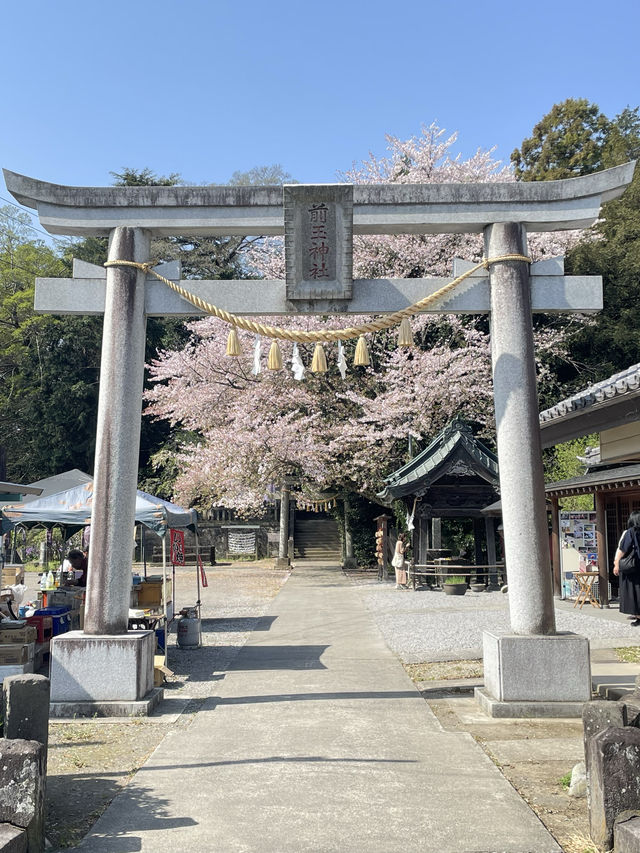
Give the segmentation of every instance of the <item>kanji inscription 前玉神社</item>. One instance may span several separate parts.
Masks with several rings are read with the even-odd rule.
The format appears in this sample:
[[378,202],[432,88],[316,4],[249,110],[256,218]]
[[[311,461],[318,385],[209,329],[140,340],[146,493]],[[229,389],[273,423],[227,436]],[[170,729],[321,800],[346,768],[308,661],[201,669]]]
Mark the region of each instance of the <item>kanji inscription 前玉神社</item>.
[[286,258],[286,294],[289,301],[319,299],[342,300],[351,299],[352,293],[353,186],[341,185],[291,185],[284,188],[284,211]]

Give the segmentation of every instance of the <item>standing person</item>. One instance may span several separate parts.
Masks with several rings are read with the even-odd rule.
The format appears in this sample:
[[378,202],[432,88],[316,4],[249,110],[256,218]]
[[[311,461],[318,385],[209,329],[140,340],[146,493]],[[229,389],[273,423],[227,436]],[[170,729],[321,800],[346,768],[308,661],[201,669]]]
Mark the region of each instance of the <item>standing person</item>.
[[405,553],[406,543],[405,545],[406,534],[400,533],[397,540],[394,555],[392,560],[392,564],[395,570],[396,580],[396,589],[407,589],[407,575],[405,559]]
[[62,565],[62,571],[68,573],[73,571],[75,576],[75,583],[77,586],[86,587],[87,582],[88,562],[87,557],[83,551],[76,549],[72,549],[68,554]]
[[619,608],[621,613],[630,614],[633,618],[631,625],[640,627],[640,573],[634,572],[620,574],[619,561],[634,549],[640,558],[640,512],[632,512],[629,517],[627,530],[622,534],[614,559],[614,565],[613,574],[619,577],[619,595],[620,603]]

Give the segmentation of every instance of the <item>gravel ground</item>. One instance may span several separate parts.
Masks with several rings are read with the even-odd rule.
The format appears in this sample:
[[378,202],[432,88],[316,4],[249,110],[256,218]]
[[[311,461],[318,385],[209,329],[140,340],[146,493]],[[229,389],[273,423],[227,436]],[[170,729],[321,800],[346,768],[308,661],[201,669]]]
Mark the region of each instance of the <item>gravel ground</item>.
[[[440,590],[396,590],[393,583],[380,583],[370,574],[350,573],[351,581],[358,586],[365,607],[371,611],[388,646],[406,663],[479,657],[482,653],[482,631],[487,630],[510,630],[508,594],[497,592],[475,593],[469,590],[464,596],[447,596]],[[590,639],[594,648],[600,645],[610,646],[614,640],[625,646],[640,642],[640,629],[631,627],[626,619],[615,610],[598,611],[593,608],[573,611],[572,602],[558,602],[556,609],[557,630],[575,632]]]

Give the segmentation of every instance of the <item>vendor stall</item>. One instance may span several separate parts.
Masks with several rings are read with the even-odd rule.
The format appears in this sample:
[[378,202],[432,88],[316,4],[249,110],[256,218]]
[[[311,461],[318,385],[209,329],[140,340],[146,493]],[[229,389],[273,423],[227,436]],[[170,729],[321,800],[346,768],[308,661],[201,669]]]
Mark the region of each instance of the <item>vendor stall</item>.
[[[135,521],[159,535],[162,540],[163,563],[161,576],[132,584],[136,593],[135,610],[140,611],[154,610],[156,616],[163,616],[164,626],[173,617],[173,584],[168,588],[166,544],[170,530],[189,529],[197,536],[197,512],[192,509],[186,509],[142,491],[138,490],[136,494]],[[64,491],[24,503],[15,503],[2,507],[0,517],[5,528],[28,527],[60,528],[65,542],[75,533],[90,525],[93,496],[93,482],[89,481]],[[140,621],[150,617],[146,614],[134,616]],[[199,598],[199,580],[198,576],[198,602]]]

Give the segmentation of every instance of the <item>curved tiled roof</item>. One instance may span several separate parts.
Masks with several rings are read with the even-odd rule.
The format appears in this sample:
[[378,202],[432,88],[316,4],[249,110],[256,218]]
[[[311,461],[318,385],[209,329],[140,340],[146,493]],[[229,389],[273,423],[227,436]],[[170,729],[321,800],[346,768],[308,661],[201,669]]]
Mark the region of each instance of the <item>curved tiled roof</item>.
[[454,419],[435,437],[428,447],[384,480],[385,488],[378,495],[385,500],[394,499],[409,494],[415,494],[418,489],[428,487],[438,476],[438,471],[445,461],[450,458],[457,448],[461,448],[468,458],[476,463],[478,472],[483,470],[486,481],[497,486],[498,480],[498,458],[483,444],[474,437],[470,425],[459,419]]
[[614,398],[633,392],[640,391],[640,364],[635,364],[627,369],[591,386],[560,402],[539,414],[540,424],[543,424],[561,418],[599,403],[603,403]]

